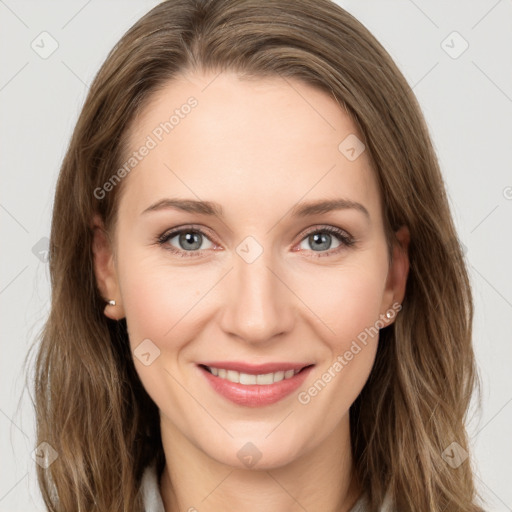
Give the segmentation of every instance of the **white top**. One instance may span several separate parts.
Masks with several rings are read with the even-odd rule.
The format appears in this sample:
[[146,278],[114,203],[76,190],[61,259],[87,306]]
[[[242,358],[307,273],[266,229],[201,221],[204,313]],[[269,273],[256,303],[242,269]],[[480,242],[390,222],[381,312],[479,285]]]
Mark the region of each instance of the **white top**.
[[[144,471],[141,484],[145,512],[165,512],[162,498],[160,492],[158,479],[156,469],[156,464],[154,461],[153,464],[147,467]],[[366,512],[368,507],[368,503],[366,495],[364,493],[349,512]],[[381,512],[392,512],[389,497],[387,497],[384,504],[381,509]]]
[[160,493],[155,461],[153,463],[145,468],[142,478],[141,485],[143,496],[144,512],[165,512],[163,501]]

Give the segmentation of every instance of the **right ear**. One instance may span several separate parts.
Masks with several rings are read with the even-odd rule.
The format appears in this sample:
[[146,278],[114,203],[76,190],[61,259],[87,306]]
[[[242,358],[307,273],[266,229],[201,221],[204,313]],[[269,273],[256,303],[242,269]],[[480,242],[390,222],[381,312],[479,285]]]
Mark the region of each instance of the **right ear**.
[[122,303],[116,269],[115,266],[113,248],[109,237],[104,227],[104,224],[100,216],[94,215],[91,227],[93,231],[93,239],[92,246],[94,261],[94,270],[98,288],[102,296],[107,303],[111,300],[115,300],[115,305],[106,304],[104,314],[109,318],[115,320],[121,320],[124,316],[124,309]]

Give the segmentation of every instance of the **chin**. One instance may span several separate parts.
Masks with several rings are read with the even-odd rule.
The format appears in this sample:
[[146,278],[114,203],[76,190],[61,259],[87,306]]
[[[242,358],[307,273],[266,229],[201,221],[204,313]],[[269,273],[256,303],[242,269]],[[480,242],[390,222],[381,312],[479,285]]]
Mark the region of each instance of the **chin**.
[[278,438],[272,439],[265,439],[266,434],[254,437],[252,440],[246,437],[242,440],[238,439],[230,439],[228,444],[219,445],[213,453],[210,449],[205,451],[208,455],[223,464],[240,469],[255,470],[269,470],[283,467],[295,461],[301,454],[298,447],[283,442]]

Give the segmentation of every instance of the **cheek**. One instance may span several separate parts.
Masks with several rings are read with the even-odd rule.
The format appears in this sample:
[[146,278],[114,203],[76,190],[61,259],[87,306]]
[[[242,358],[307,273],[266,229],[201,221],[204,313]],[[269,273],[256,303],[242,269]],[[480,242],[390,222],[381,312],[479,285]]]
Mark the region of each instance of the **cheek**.
[[297,295],[304,301],[323,327],[322,331],[332,341],[333,345],[339,344],[341,349],[346,341],[355,337],[364,329],[374,325],[379,317],[387,273],[386,263],[374,258],[359,261],[355,263],[337,266],[306,273],[297,282]]
[[[188,365],[182,364],[187,356],[187,347],[189,343],[200,336],[201,326],[199,322],[201,311],[201,297],[205,296],[215,281],[212,276],[201,276],[192,269],[172,267],[145,256],[137,258],[135,249],[128,259],[120,260],[118,267],[130,345],[136,370],[147,393],[164,413],[173,417],[178,424],[188,417],[189,397],[179,383],[185,383],[185,388],[191,389],[190,375],[187,373]],[[149,351],[150,357],[147,366],[141,356]],[[182,429],[187,431],[187,424],[182,424]]]
[[181,324],[189,323],[191,318],[194,314],[194,307],[206,292],[208,287],[199,284],[206,282],[188,269],[171,268],[147,259],[135,262],[132,270],[120,267],[122,277],[122,287],[123,301],[131,343],[136,345],[137,339],[151,338],[157,345],[161,344],[163,339],[176,338],[175,333],[180,330]]
[[[382,279],[378,272],[371,273],[360,268],[346,268],[323,278],[315,278],[315,292],[308,295],[308,306],[317,314],[321,321],[317,335],[323,346],[321,362],[311,380],[311,386],[302,390],[297,397],[300,404],[304,405],[311,414],[311,419],[322,415],[325,419],[325,427],[333,428],[343,411],[348,411],[367,381],[374,363],[378,345],[379,335],[378,323],[382,293]],[[326,408],[335,414],[325,415]]]
[[[367,380],[374,362],[378,344],[379,323],[381,304],[387,273],[387,262],[378,257],[355,264],[340,266],[327,272],[318,272],[309,276],[308,281],[301,281],[300,296],[305,298],[307,305],[317,318],[316,324],[320,326],[317,332],[319,340],[323,341],[323,358],[316,372],[313,387],[305,390],[299,401],[305,404],[314,400],[317,407],[323,407],[327,403],[336,403],[336,410],[340,411],[347,410],[356,398]],[[321,394],[322,398],[314,398]]]

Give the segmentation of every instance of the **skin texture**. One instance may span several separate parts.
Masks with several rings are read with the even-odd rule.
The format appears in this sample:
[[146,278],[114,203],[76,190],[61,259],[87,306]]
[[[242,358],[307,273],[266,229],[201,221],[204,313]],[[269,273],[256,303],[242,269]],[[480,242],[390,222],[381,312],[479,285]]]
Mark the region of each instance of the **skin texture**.
[[[116,299],[116,306],[107,306],[104,314],[115,320],[126,316],[132,352],[147,338],[161,353],[148,367],[135,357],[135,366],[145,388],[159,409],[166,465],[160,484],[166,510],[236,511],[350,510],[362,490],[350,477],[353,464],[350,451],[349,408],[367,380],[375,358],[378,339],[375,335],[307,405],[299,402],[298,393],[311,387],[362,332],[403,299],[409,265],[406,251],[410,235],[404,226],[397,233],[401,246],[395,245],[393,262],[389,266],[378,185],[365,152],[351,162],[337,147],[351,133],[362,139],[350,118],[328,94],[296,80],[276,78],[242,80],[234,73],[217,74],[193,72],[178,78],[159,91],[135,122],[129,141],[136,151],[156,127],[193,95],[198,103],[126,177],[119,205],[118,220],[112,243],[102,234],[100,218],[95,218],[95,268],[99,288],[105,299]],[[252,408],[234,404],[214,392],[196,365],[201,362],[225,360],[258,363],[282,361],[316,364],[300,389],[274,405]],[[168,197],[219,202],[223,209],[223,219],[167,208],[143,213],[151,204]],[[363,204],[370,217],[355,209],[345,209],[299,218],[289,213],[298,203],[342,197]],[[157,238],[171,228],[191,225],[204,231],[199,251],[191,248],[176,235],[161,246]],[[308,233],[326,226],[340,227],[356,240],[352,247],[326,232],[327,244],[317,251]],[[263,252],[250,264],[236,252],[241,242],[251,235]],[[248,468],[237,454],[250,441],[262,455],[255,466]],[[194,253],[190,258],[171,253],[168,246]]]

